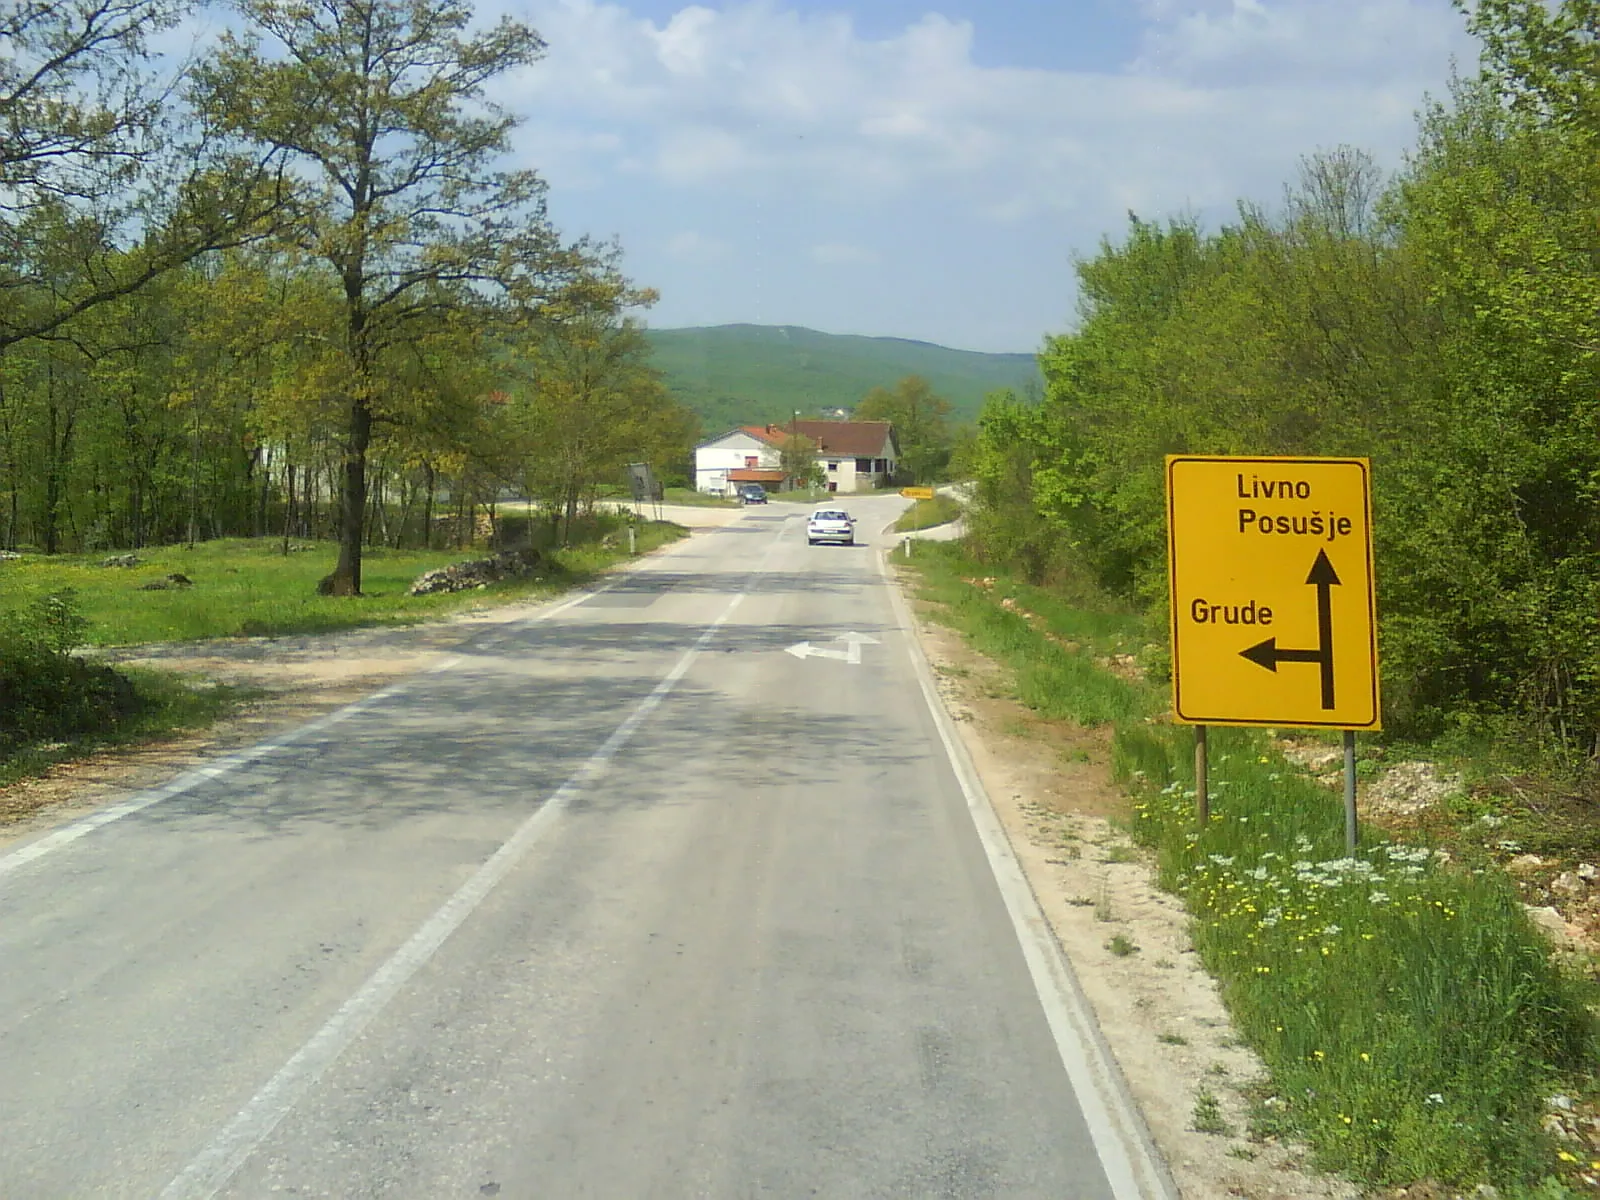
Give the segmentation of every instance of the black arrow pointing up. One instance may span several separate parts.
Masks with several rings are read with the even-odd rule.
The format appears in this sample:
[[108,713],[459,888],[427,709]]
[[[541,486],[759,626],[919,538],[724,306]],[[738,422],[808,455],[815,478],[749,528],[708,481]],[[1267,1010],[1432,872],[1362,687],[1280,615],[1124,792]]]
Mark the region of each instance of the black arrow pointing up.
[[1279,662],[1317,662],[1321,669],[1321,707],[1326,711],[1334,708],[1333,640],[1331,605],[1331,587],[1342,584],[1325,552],[1321,549],[1305,582],[1317,587],[1319,649],[1277,649],[1275,636],[1239,652],[1243,657],[1275,673]]

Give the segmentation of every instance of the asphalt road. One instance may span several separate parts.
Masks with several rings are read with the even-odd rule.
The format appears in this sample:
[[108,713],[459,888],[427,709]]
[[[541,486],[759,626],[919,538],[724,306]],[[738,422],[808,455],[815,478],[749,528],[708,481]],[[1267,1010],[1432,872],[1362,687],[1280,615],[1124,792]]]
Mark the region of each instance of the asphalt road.
[[[0,854],[0,1196],[6,1197],[755,1197],[1131,1197],[1161,1190],[1111,1087],[1097,1085],[1094,1046],[1079,1036],[1014,880],[1009,881],[930,707],[873,547],[807,547],[801,510],[773,504],[696,536],[604,589],[466,647],[455,660],[306,729]],[[869,537],[902,503],[871,498],[855,504]]]

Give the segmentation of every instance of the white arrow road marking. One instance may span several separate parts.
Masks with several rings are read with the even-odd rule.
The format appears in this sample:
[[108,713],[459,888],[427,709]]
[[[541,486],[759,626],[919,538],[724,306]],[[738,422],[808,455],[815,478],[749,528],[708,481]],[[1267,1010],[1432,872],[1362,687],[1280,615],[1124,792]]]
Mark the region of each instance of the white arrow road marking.
[[846,643],[847,647],[844,651],[823,648],[813,645],[808,641],[786,648],[785,652],[803,660],[809,657],[817,657],[833,659],[846,662],[853,665],[859,665],[861,661],[861,645],[866,644],[879,644],[878,639],[867,635],[852,631],[838,636],[835,640]]

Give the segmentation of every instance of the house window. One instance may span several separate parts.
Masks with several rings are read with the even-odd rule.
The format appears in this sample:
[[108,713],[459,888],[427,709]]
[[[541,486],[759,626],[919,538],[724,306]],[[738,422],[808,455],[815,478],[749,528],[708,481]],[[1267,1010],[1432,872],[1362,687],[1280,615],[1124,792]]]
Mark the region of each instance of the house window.
[[862,474],[870,473],[872,469],[872,460],[869,458],[857,458],[855,462],[855,469],[857,473]]
[[759,463],[759,457],[754,455],[745,456],[744,464],[747,469],[754,469],[758,467]]
[[833,472],[837,471],[839,464],[838,460],[830,460],[827,464],[828,471]]
[[887,473],[886,459],[879,458],[874,460],[873,472],[879,474]]

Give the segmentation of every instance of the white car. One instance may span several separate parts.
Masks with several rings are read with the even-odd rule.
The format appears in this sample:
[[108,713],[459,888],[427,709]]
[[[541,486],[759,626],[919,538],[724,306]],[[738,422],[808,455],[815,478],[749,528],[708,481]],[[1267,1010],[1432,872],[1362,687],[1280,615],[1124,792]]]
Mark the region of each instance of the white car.
[[807,529],[808,544],[815,545],[819,542],[829,541],[853,546],[855,521],[846,510],[826,508],[814,511],[808,520]]

